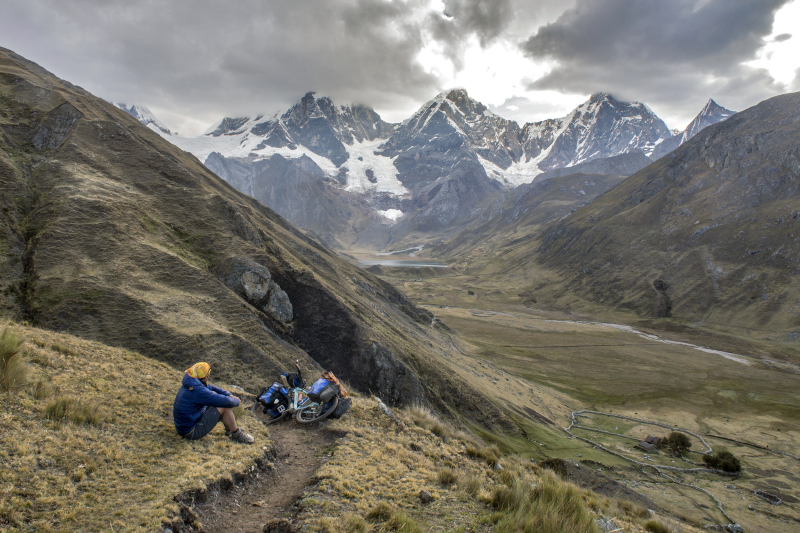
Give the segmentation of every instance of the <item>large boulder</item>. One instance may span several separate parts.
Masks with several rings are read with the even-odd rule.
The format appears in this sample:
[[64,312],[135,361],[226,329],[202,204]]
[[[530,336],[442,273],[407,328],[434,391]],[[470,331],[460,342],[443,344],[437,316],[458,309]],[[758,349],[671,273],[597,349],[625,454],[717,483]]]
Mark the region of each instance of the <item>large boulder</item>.
[[286,324],[293,319],[293,307],[286,292],[282,290],[280,286],[272,280],[272,276],[267,268],[245,257],[233,257],[222,261],[215,268],[218,277],[226,286],[255,307],[274,316]]

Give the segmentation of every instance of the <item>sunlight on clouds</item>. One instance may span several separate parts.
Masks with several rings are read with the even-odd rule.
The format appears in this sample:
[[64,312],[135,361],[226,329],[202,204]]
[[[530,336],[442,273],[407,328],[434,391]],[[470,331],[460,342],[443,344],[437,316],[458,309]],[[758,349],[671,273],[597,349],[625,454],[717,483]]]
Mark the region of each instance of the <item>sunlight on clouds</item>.
[[[772,78],[784,85],[788,85],[793,81],[796,72],[800,65],[800,11],[800,0],[796,0],[781,8],[775,15],[772,34],[766,38],[764,47],[760,50],[758,59],[743,64],[756,68],[763,68],[767,70]],[[788,39],[782,40],[775,38],[787,34],[792,36]]]

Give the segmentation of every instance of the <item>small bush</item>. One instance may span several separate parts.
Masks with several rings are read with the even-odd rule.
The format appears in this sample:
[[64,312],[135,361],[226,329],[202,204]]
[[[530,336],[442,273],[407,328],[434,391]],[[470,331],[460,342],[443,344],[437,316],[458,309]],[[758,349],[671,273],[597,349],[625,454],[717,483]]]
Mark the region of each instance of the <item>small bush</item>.
[[500,454],[499,448],[495,445],[482,448],[477,448],[471,445],[467,445],[465,451],[466,455],[473,458],[480,458],[487,462],[490,466],[494,466],[498,463]]
[[461,477],[459,484],[461,489],[468,494],[475,496],[479,493],[483,485],[481,477],[477,475],[473,474],[468,474]]
[[367,524],[364,518],[360,516],[353,514],[348,514],[344,516],[344,529],[345,533],[363,533],[367,531]]
[[73,356],[78,354],[73,350],[67,346],[60,344],[52,344],[51,349],[57,352],[61,353],[65,355]]
[[318,520],[316,530],[317,533],[336,533],[340,530],[336,526],[335,522],[332,518],[328,517],[323,517]]
[[662,439],[662,445],[667,447],[676,453],[679,453],[687,451],[691,448],[691,441],[686,434],[674,431]]
[[443,468],[438,471],[437,476],[438,482],[443,485],[450,485],[456,482],[458,478],[455,472],[452,468]]
[[731,452],[724,450],[718,450],[710,454],[703,455],[703,461],[708,467],[733,473],[741,471],[741,464],[739,459],[734,456]]
[[52,395],[52,387],[48,383],[41,380],[39,380],[31,386],[30,394],[37,400],[42,400]]
[[372,520],[386,522],[391,516],[393,512],[393,508],[385,501],[380,501],[377,505],[368,511],[365,518]]
[[642,519],[646,518],[650,518],[650,511],[643,507],[626,500],[618,500],[618,507],[623,514],[629,517]]
[[399,511],[395,511],[385,525],[392,530],[401,533],[423,533],[423,529],[410,517],[405,512]]
[[29,367],[22,357],[20,349],[22,345],[22,340],[14,333],[6,327],[0,335],[0,387],[9,395],[13,392],[23,389],[27,384],[29,372]]
[[371,520],[376,521],[385,522],[385,527],[392,531],[396,531],[402,533],[423,533],[422,528],[410,517],[405,513],[394,508],[385,501],[381,501],[374,507],[368,511],[366,517]]
[[534,488],[516,479],[511,487],[501,485],[495,488],[491,504],[501,511],[494,516],[497,520],[496,532],[501,533],[524,532],[551,533],[595,533],[597,529],[593,516],[583,502],[581,490],[573,485],[559,481],[553,474],[544,473]]
[[656,520],[648,520],[643,526],[645,530],[654,533],[670,533],[669,529],[658,521]]
[[97,426],[102,424],[105,420],[105,414],[101,408],[95,404],[85,405],[79,402],[77,398],[62,395],[48,402],[46,409],[46,414],[47,418],[58,421],[62,421],[67,420],[76,424],[87,424]]

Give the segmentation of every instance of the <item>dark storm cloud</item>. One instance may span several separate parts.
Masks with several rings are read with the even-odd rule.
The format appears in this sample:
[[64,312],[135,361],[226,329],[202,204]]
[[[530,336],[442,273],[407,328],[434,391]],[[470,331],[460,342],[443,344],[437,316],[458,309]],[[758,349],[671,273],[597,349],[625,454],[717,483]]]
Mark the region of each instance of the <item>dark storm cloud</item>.
[[433,38],[444,46],[444,53],[455,64],[457,68],[461,68],[461,47],[465,35],[476,35],[482,47],[488,45],[504,31],[513,19],[513,9],[509,0],[446,0],[444,13],[430,13],[426,22],[427,29],[431,32]]
[[385,108],[427,100],[439,90],[437,78],[426,72],[415,59],[429,38],[440,39],[456,60],[464,40],[476,36],[484,44],[497,37],[512,16],[508,1],[470,0],[448,2],[449,16],[440,14],[445,30],[431,26],[431,19],[416,10],[420,2],[391,2],[383,0],[315,0],[286,2],[189,0],[133,2],[126,0],[38,0],[6,6],[0,24],[0,46],[8,47],[70,81],[81,84],[100,97],[131,101],[197,116],[275,111],[291,105],[310,89],[332,97],[337,101],[362,103]]
[[531,58],[554,60],[555,66],[550,72],[530,85],[531,89],[552,89],[569,93],[611,92],[620,97],[640,100],[679,115],[676,107],[701,107],[710,96],[717,99],[720,104],[733,109],[740,109],[786,89],[776,86],[768,73],[741,66],[742,62],[754,59],[771,31],[775,11],[788,0],[710,0],[703,2],[684,0],[661,2],[646,0],[581,0],[554,22],[543,26],[521,46]]
[[783,34],[778,35],[774,38],[774,42],[784,42],[792,38],[792,34],[787,33],[783,33]]

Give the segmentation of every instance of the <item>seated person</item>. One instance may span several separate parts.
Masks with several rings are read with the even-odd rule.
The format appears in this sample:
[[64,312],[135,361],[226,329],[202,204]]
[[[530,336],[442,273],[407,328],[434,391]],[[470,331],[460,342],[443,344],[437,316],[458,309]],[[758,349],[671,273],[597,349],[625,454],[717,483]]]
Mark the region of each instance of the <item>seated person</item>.
[[240,400],[224,389],[208,384],[208,377],[210,373],[210,364],[201,361],[187,369],[183,377],[182,385],[176,396],[173,409],[174,424],[177,432],[184,438],[191,440],[198,440],[210,432],[221,419],[226,428],[226,432],[234,441],[250,444],[254,442],[254,438],[238,427],[232,409],[240,404]]

